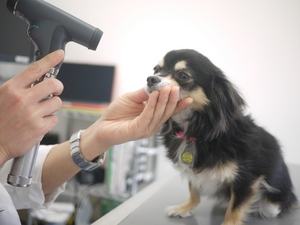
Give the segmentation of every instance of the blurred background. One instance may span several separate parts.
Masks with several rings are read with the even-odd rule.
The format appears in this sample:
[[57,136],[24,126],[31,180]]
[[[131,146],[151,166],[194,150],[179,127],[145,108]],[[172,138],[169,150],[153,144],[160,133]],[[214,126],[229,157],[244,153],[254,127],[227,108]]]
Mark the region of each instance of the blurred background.
[[[64,10],[90,24],[101,29],[104,33],[97,50],[93,52],[78,44],[68,43],[66,47],[65,63],[72,67],[72,65],[85,65],[84,72],[96,65],[96,73],[107,74],[110,89],[105,93],[111,96],[105,99],[106,103],[127,92],[144,87],[147,77],[153,73],[153,68],[168,51],[176,49],[188,48],[197,50],[209,58],[215,65],[219,67],[238,88],[248,103],[247,113],[251,113],[257,123],[265,128],[279,139],[287,163],[300,165],[300,150],[298,141],[300,130],[300,91],[299,87],[300,79],[300,1],[296,0],[181,0],[87,0],[83,1],[77,0],[68,1],[54,0],[46,1]],[[151,139],[116,147],[118,152],[127,151],[134,157],[138,156],[138,163],[149,164],[143,169],[155,171],[155,175],[147,174],[142,178],[137,179],[148,181],[163,175],[167,168],[172,169],[169,162],[164,158],[164,149],[156,147],[160,145]],[[89,109],[88,116],[84,113],[68,109],[59,113],[60,123],[54,130],[57,136],[53,135],[49,138],[60,141],[67,140],[72,132],[90,125],[99,115],[93,109]],[[22,63],[9,62],[0,60],[0,81],[5,81],[27,67],[28,63],[21,58]],[[133,162],[123,156],[117,155],[115,151],[110,153],[110,157],[116,157],[114,161],[127,160],[121,169],[120,176],[127,179],[130,174],[123,174],[124,168]],[[128,179],[132,189],[125,191],[132,195],[136,191],[132,184],[133,180]],[[79,178],[81,183],[89,183],[83,179],[87,174]],[[7,1],[1,0],[1,7]],[[5,46],[6,42],[1,42],[0,46]],[[113,168],[112,164],[105,168]],[[103,81],[99,86],[103,87]],[[154,159],[153,155],[159,156]],[[127,168],[128,172],[133,169]]]
[[147,76],[151,75],[153,67],[167,52],[174,49],[189,48],[197,50],[205,55],[226,74],[239,89],[246,99],[249,106],[248,112],[252,114],[258,123],[267,129],[279,139],[284,151],[287,162],[300,164],[300,151],[298,140],[300,129],[300,25],[300,1],[294,0],[253,0],[249,1],[231,0],[140,0],[87,0],[83,1],[75,0],[71,1],[49,0],[48,2],[74,15],[104,31],[104,35],[96,52],[88,51],[78,44],[68,43],[66,50],[66,61],[114,65],[116,66],[116,74],[113,91],[113,99],[125,92],[134,90],[144,86]]

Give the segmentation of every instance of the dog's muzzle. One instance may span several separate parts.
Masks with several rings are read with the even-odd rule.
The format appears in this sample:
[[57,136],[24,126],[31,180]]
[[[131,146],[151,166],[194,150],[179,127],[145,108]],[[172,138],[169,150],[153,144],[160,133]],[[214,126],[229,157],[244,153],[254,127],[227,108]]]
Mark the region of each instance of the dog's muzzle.
[[147,79],[147,85],[145,87],[145,91],[149,94],[154,91],[156,90],[160,90],[159,91],[165,86],[170,85],[168,86],[172,86],[176,85],[173,81],[166,77],[154,76],[149,76]]
[[161,82],[160,78],[156,76],[149,76],[147,79],[147,85],[150,89],[153,85],[160,83],[158,82]]
[[164,83],[164,84],[161,82],[162,80],[163,79],[157,76],[149,76],[147,79],[147,85],[145,87],[145,91],[149,94],[150,94],[155,90],[161,90],[162,87],[167,85],[167,83]]

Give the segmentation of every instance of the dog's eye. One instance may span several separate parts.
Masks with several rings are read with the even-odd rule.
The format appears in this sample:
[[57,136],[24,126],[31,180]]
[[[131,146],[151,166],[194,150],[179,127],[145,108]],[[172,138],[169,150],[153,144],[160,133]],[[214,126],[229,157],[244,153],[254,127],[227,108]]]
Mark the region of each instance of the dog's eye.
[[177,75],[178,78],[182,80],[186,80],[190,79],[190,76],[184,72],[179,72]]
[[154,68],[154,74],[158,73],[160,70],[161,69],[157,66],[155,67]]

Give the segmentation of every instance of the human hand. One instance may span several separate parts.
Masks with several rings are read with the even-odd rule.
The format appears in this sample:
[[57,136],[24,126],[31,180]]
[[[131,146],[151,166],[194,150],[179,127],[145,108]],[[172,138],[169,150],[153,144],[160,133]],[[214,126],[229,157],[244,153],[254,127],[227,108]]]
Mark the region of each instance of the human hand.
[[[92,154],[92,146],[87,147],[85,148],[85,143],[94,143],[94,148],[96,152],[97,145],[94,140],[96,140],[100,146],[106,145],[106,148],[119,144],[138,139],[149,137],[158,132],[161,126],[173,115],[189,106],[192,102],[192,98],[187,98],[179,101],[179,87],[175,86],[173,87],[167,86],[159,91],[154,91],[149,95],[142,89],[133,92],[127,93],[114,101],[110,105],[98,121],[90,127],[83,133],[82,144],[82,149],[91,149],[87,152],[86,150],[84,157],[92,159],[97,154]],[[149,101],[146,104],[145,101]]]
[[48,55],[42,59],[34,63],[22,72],[5,83],[0,88],[0,165],[11,158],[23,155],[42,139],[44,135],[56,125],[58,120],[56,116],[51,115],[61,107],[62,103],[59,97],[55,96],[45,101],[41,101],[51,94],[57,95],[61,94],[63,87],[62,83],[58,80],[53,78],[47,79],[31,88],[31,84],[33,83],[53,67],[63,60],[64,54],[62,50],[59,50]]

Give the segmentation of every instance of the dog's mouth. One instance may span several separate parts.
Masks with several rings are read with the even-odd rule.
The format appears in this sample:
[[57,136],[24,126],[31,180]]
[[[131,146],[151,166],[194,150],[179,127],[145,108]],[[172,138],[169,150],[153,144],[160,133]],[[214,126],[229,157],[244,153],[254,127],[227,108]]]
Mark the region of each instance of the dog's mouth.
[[172,86],[170,87],[177,85],[169,79],[167,78],[155,76],[149,76],[147,79],[147,84],[145,86],[145,91],[149,94],[156,90],[160,91],[163,87],[168,86]]
[[156,85],[149,86],[147,83],[145,86],[145,91],[149,94],[150,94],[154,91],[156,90],[160,91],[164,86],[169,86],[167,85],[172,86],[168,83],[166,82],[162,82]]

